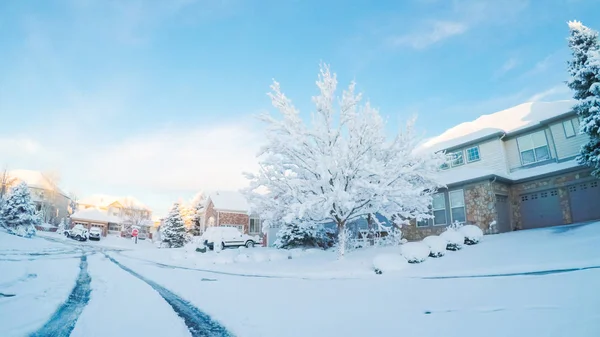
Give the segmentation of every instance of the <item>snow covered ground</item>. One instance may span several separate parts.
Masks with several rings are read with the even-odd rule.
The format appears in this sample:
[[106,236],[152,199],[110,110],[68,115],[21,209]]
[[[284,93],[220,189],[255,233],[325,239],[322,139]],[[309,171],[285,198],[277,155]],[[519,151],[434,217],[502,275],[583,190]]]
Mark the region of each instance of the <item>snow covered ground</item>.
[[[335,261],[335,252],[311,251],[279,251],[265,248],[245,249],[228,249],[220,253],[196,253],[191,246],[180,249],[157,249],[152,244],[131,246],[129,240],[105,246],[59,239],[23,239],[0,232],[0,293],[15,296],[0,298],[0,336],[21,336],[42,331],[57,316],[53,313],[68,297],[80,272],[80,255],[86,254],[89,279],[89,302],[81,301],[82,310],[77,314],[71,336],[153,336],[226,335],[247,336],[481,336],[600,336],[600,293],[597,289],[600,279],[600,223],[578,225],[517,232],[485,237],[481,243],[419,264],[410,264],[401,270],[377,275],[373,272],[372,259],[380,253],[398,254],[399,248],[372,248],[350,252],[344,261]],[[215,329],[202,334],[201,329]]]

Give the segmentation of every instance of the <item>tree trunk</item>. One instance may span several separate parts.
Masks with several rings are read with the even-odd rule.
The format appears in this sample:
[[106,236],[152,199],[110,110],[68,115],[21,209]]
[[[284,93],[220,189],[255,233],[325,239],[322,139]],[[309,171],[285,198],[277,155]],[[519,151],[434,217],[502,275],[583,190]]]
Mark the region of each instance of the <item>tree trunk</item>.
[[367,235],[370,235],[369,242],[369,243],[372,247],[374,244],[375,235],[375,231],[373,229],[373,222],[372,215],[370,212],[367,217],[368,233]]
[[345,254],[347,237],[345,231],[345,223],[343,220],[342,222],[338,222],[337,226],[338,232],[338,259],[343,259]]

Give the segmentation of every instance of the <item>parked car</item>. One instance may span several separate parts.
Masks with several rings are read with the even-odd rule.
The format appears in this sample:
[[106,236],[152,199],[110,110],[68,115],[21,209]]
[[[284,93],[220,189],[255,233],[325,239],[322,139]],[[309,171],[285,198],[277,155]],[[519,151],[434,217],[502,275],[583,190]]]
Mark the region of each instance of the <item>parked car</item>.
[[102,229],[97,227],[92,227],[89,232],[89,240],[95,240],[99,241],[102,235]]
[[79,224],[68,230],[65,231],[65,235],[70,238],[72,238],[81,241],[86,241],[88,238],[88,230],[82,225],[79,225]]
[[210,249],[214,250],[214,243],[220,241],[222,249],[226,247],[234,247],[245,246],[249,248],[253,247],[256,243],[260,241],[258,237],[241,233],[236,227],[209,227],[201,237],[201,242]]

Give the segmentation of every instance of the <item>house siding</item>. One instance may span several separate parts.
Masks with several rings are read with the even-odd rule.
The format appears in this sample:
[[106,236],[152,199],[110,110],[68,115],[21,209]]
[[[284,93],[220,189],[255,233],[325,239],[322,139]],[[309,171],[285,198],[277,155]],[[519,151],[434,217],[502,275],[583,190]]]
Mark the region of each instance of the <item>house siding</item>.
[[[589,141],[589,135],[578,133],[579,127],[579,120],[575,117],[570,117],[550,125],[550,129],[555,142],[556,154],[556,158],[560,160],[565,158],[569,158],[578,155],[581,147]],[[573,137],[567,138],[565,134],[564,128],[562,123],[572,119],[576,134]]]
[[504,143],[504,146],[509,170],[511,171],[517,168],[521,167],[520,153],[518,147],[516,138],[507,139]]
[[[457,167],[448,168],[448,172],[456,172],[458,173],[464,170],[477,169],[475,168],[491,170],[495,174],[506,174],[506,162],[504,158],[504,153],[502,147],[502,141],[498,138],[496,138],[491,140],[476,144],[464,147],[460,149],[449,151],[452,152],[459,150],[463,150],[464,156],[465,164]],[[473,162],[467,162],[466,150],[477,145],[479,148],[480,160]]]
[[228,212],[219,212],[218,217],[219,221],[218,226],[229,225],[243,225],[243,233],[248,233],[249,221],[249,217],[247,214]]

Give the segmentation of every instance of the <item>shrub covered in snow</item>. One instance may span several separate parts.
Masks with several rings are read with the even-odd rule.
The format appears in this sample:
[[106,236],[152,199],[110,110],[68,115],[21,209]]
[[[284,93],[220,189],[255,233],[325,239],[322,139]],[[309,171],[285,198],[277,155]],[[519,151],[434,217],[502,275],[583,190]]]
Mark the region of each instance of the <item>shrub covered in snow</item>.
[[407,260],[398,254],[391,254],[380,254],[376,256],[373,260],[373,266],[375,273],[380,274],[384,272],[389,272],[403,270],[407,265]]
[[457,230],[450,228],[449,227],[446,231],[441,234],[440,233],[440,237],[446,240],[447,244],[446,249],[449,250],[454,251],[462,249],[462,247],[464,243],[464,236]]
[[464,237],[464,243],[468,245],[471,245],[479,243],[482,240],[483,236],[483,232],[478,226],[472,225],[465,225],[460,228],[459,231]]
[[12,189],[10,195],[6,199],[0,211],[0,224],[7,229],[9,233],[20,236],[29,237],[35,236],[36,232],[35,226],[40,226],[42,222],[39,216],[36,214],[35,207],[30,194],[29,189],[25,183],[21,183]]
[[430,250],[429,246],[422,242],[409,242],[401,245],[401,253],[404,258],[410,263],[419,263],[425,261],[430,254]]
[[429,257],[440,257],[445,255],[445,252],[447,248],[447,241],[443,238],[439,236],[433,235],[427,237],[423,239],[423,243],[427,245],[429,247],[430,251]]

